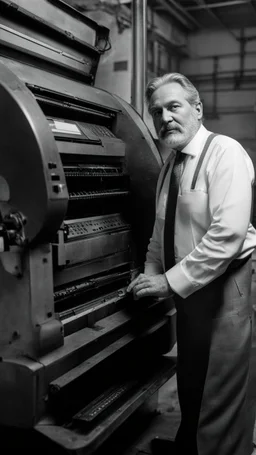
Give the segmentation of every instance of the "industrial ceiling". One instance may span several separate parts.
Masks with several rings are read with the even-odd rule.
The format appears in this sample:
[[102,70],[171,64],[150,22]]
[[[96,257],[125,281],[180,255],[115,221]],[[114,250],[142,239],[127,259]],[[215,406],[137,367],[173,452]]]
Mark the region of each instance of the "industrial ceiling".
[[256,0],[178,0],[148,0],[148,4],[161,13],[172,15],[182,25],[187,29],[192,31],[197,29],[220,28],[232,29],[250,27],[256,26]]
[[[213,28],[225,28],[228,30],[238,29],[256,26],[256,0],[148,0],[147,4],[160,14],[167,15],[174,18],[184,29],[192,32],[198,30]],[[121,7],[131,7],[132,0],[66,0],[84,12],[89,10],[96,9],[103,6],[112,8]]]

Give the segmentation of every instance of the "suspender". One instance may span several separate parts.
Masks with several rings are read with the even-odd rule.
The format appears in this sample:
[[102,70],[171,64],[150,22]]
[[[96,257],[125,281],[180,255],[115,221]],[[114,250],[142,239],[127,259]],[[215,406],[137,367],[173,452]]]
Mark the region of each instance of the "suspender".
[[[191,189],[195,189],[195,187],[200,170],[204,159],[210,144],[214,138],[214,137],[218,135],[219,134],[211,133],[208,137],[206,141],[200,157],[194,174],[191,186]],[[161,184],[158,190],[158,195],[160,195],[165,179],[170,167],[170,162],[168,162],[163,175],[161,179]]]
[[200,170],[204,159],[210,144],[215,136],[216,136],[219,134],[211,133],[208,137],[206,141],[202,152],[197,165],[193,178],[191,186],[191,189],[195,189],[195,187],[199,173]]
[[160,185],[157,192],[157,199],[159,199],[159,197],[161,193],[161,192],[165,179],[170,167],[170,162],[168,162],[164,171],[163,175],[161,179]]

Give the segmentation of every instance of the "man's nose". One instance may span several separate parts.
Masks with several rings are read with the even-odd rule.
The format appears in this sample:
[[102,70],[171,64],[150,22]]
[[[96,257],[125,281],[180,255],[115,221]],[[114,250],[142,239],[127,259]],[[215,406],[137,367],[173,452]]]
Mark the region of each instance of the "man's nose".
[[173,119],[171,111],[165,108],[163,108],[162,113],[162,121],[165,123],[173,121]]

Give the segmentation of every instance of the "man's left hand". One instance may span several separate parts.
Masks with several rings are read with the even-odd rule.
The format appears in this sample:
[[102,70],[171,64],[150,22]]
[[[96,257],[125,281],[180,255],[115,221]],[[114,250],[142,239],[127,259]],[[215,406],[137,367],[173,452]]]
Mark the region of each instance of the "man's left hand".
[[161,298],[166,298],[173,294],[173,292],[168,283],[166,276],[162,274],[152,276],[143,274],[139,274],[138,277],[133,280],[129,285],[126,292],[133,292],[134,298],[137,299],[150,296]]

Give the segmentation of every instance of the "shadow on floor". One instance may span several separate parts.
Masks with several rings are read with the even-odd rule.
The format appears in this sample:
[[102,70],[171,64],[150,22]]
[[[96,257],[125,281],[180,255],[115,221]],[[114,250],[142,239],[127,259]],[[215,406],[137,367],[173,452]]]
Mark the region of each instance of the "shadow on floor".
[[[162,386],[158,393],[156,411],[148,414],[141,415],[134,421],[132,420],[126,425],[116,434],[109,441],[110,445],[103,446],[100,452],[94,455],[102,455],[109,452],[113,455],[134,455],[151,454],[150,442],[156,436],[168,437],[174,440],[180,421],[180,411],[177,393],[176,375],[175,375]],[[251,373],[249,388],[250,392],[250,398],[248,408],[248,419],[255,419],[256,397],[256,317],[254,317],[253,348],[252,354]],[[176,356],[176,344],[169,355]],[[256,305],[256,286],[254,286],[253,299]],[[256,444],[256,426],[255,424],[253,439]],[[256,455],[256,450],[252,453]]]

